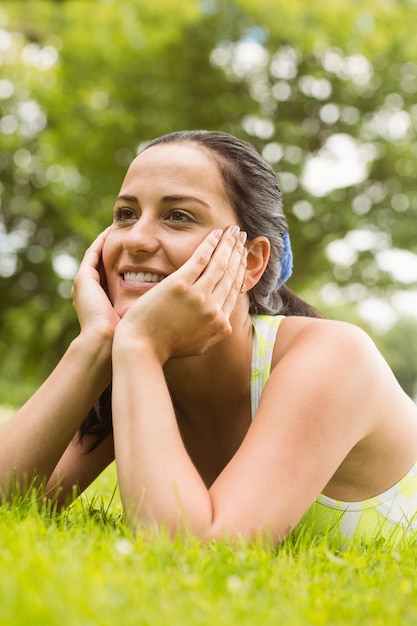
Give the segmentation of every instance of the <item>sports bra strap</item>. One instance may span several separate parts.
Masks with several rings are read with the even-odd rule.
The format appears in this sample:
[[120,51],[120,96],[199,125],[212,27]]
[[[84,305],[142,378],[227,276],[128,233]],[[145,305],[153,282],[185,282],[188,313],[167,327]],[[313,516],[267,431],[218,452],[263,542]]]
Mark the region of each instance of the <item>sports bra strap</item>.
[[251,373],[251,417],[254,418],[261,398],[263,388],[270,374],[271,362],[278,328],[280,323],[284,316],[280,315],[276,316],[266,315],[252,315],[251,317],[254,330],[252,344]]

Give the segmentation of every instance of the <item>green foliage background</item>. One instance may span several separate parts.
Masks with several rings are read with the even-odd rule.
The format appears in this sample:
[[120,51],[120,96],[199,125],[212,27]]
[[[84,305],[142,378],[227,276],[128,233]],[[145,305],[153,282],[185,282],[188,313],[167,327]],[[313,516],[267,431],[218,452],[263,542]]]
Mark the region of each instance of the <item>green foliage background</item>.
[[[300,0],[196,0],[145,2],[141,0],[20,0],[0,4],[0,402],[17,403],[23,400],[52,368],[79,327],[69,299],[72,276],[86,246],[111,220],[113,200],[128,164],[141,144],[157,135],[183,128],[222,129],[250,140],[269,159],[281,179],[297,265],[289,286],[329,315],[361,323],[357,306],[370,298],[394,304],[400,292],[415,293],[415,278],[398,282],[392,270],[379,262],[381,252],[393,248],[416,252],[417,178],[417,41],[413,34],[417,15],[416,0],[337,0],[333,2]],[[311,157],[330,148],[329,138],[340,135],[353,138],[369,161],[363,181],[313,195],[302,177]],[[390,332],[381,336],[369,327],[407,392],[414,394],[417,376],[415,319],[400,319]],[[350,244],[351,260],[337,260],[327,253],[330,242]],[[369,235],[358,244],[357,232]]]

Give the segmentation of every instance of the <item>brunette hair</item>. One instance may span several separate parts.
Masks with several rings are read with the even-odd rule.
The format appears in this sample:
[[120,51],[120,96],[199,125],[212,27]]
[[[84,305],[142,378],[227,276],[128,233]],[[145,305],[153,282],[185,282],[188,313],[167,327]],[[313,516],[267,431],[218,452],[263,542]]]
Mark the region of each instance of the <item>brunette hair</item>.
[[[281,280],[283,268],[283,256],[286,252],[285,239],[288,234],[288,225],[284,214],[281,189],[277,176],[251,144],[227,133],[217,131],[195,130],[173,132],[159,137],[147,144],[144,150],[160,144],[186,144],[193,145],[203,150],[207,156],[215,161],[223,180],[226,193],[235,212],[240,226],[246,232],[249,241],[259,236],[266,236],[270,243],[270,257],[264,273],[258,283],[248,291],[250,304],[249,309],[251,314],[275,315],[280,314],[313,317],[322,317],[316,310],[293,293]],[[95,435],[96,439],[91,449],[97,446],[112,430],[111,407],[111,386],[104,392],[81,425],[79,432],[80,440],[87,434]]]

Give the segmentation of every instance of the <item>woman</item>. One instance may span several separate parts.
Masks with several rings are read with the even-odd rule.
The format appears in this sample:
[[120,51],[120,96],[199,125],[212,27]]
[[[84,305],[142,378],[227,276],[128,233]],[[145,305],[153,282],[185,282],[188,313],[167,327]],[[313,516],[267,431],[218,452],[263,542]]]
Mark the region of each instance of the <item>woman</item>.
[[82,330],[47,381],[2,431],[0,458],[4,486],[13,478],[20,483],[34,474],[48,481],[47,489],[64,504],[86,487],[115,456],[120,492],[126,516],[131,524],[158,524],[173,532],[188,530],[204,539],[223,536],[266,537],[279,544],[302,520],[317,532],[332,534],[342,543],[355,534],[367,540],[379,536],[389,537],[417,527],[413,517],[417,507],[417,407],[404,393],[368,336],[352,325],[320,319],[311,308],[291,294],[284,284],[290,273],[291,256],[280,191],[275,175],[251,146],[225,133],[197,131],[174,133],[155,140],[132,162],[115,204],[113,225],[98,237],[86,253],[74,283],[73,297]]

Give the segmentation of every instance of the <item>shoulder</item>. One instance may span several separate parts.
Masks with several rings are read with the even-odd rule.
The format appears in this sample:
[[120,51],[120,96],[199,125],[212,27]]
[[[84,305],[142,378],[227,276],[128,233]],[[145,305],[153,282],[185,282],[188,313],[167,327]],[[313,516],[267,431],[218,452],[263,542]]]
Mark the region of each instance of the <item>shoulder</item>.
[[298,417],[299,429],[323,429],[334,435],[334,441],[350,432],[352,446],[368,434],[380,422],[381,416],[385,414],[388,406],[393,407],[403,393],[391,370],[368,334],[358,327],[349,323],[330,320],[288,317],[281,321],[274,353],[270,376],[264,389],[266,407],[279,406],[289,415]]
[[370,337],[364,330],[357,326],[347,322],[317,318],[294,316],[282,318],[279,331],[280,341],[284,349],[288,349],[293,346],[308,343],[319,343],[324,347],[337,345],[339,348],[345,344],[347,349],[353,344],[357,347],[370,348],[371,346],[376,350],[375,344]]
[[315,368],[334,376],[341,374],[345,376],[357,378],[359,372],[374,379],[381,374],[385,375],[390,371],[383,357],[368,334],[358,326],[345,322],[313,318],[293,317],[287,317],[281,321],[274,353],[273,367],[282,362],[291,362],[295,365],[298,363],[302,371],[306,365],[311,372]]

